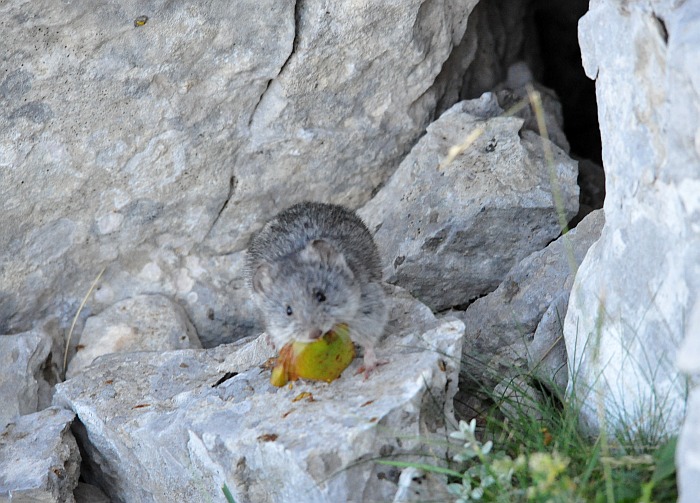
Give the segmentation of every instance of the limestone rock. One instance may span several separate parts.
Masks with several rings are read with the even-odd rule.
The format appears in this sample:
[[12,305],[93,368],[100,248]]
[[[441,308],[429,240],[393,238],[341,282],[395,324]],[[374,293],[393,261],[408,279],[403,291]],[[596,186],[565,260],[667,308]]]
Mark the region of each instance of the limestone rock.
[[676,454],[677,480],[679,495],[678,503],[695,503],[700,492],[700,388],[696,388],[689,395],[685,421],[678,440]]
[[605,224],[600,239],[589,251],[578,272],[564,325],[570,374],[577,376],[572,392],[583,405],[582,421],[595,431],[599,425],[595,408],[600,404],[608,414],[608,430],[634,425],[642,430],[649,424],[670,434],[677,432],[682,420],[687,394],[686,380],[676,368],[676,355],[693,301],[700,296],[700,146],[699,86],[700,72],[700,20],[696,4],[669,0],[633,2],[621,7],[618,1],[596,0],[579,23],[579,36],[586,75],[595,79],[606,177]]
[[568,382],[568,372],[566,348],[563,333],[563,326],[568,304],[573,276],[567,278],[569,289],[559,294],[550,304],[542,316],[531,339],[527,341],[527,365],[531,373],[560,397],[564,396]]
[[530,384],[527,379],[522,376],[504,378],[493,390],[494,399],[505,417],[512,421],[516,421],[520,418],[527,416],[538,421],[542,420],[542,410],[541,405],[543,401],[542,393]]
[[[464,313],[458,313],[458,317],[465,322],[465,340],[463,348],[463,381],[460,385],[460,393],[468,393],[475,381],[482,385],[493,386],[505,376],[517,374],[519,368],[528,368],[541,376],[545,384],[562,378],[561,368],[566,366],[565,352],[552,353],[551,349],[556,349],[562,336],[561,325],[556,324],[556,320],[563,320],[567,300],[577,268],[591,244],[597,239],[604,222],[602,211],[597,211],[586,217],[578,226],[543,249],[528,256],[509,271],[502,283],[495,291],[471,304]],[[546,321],[542,318],[549,310],[554,310]],[[552,360],[557,353],[562,359]]]
[[433,86],[439,97],[435,117],[439,116],[458,101],[477,98],[485,92],[492,91],[496,85],[506,79],[511,65],[524,60],[531,67],[536,66],[534,60],[538,58],[539,49],[532,42],[532,24],[528,19],[531,14],[531,6],[518,0],[498,0],[494,1],[481,1],[473,5],[468,17],[467,28],[462,39],[451,52]]
[[693,503],[700,492],[700,388],[698,384],[700,380],[700,297],[691,311],[688,321],[685,338],[678,352],[677,361],[679,369],[695,384],[695,388],[690,392],[683,426],[678,441],[676,453],[677,479],[679,494],[679,503]]
[[[567,154],[570,152],[570,146],[563,130],[564,122],[562,107],[555,92],[538,83],[534,78],[530,69],[523,61],[509,66],[506,80],[495,88],[499,104],[505,111],[525,101],[529,105],[517,111],[514,115],[524,120],[523,127],[539,134],[544,135]],[[533,100],[530,95],[530,89],[538,94],[543,114],[544,128],[541,132],[536,114],[532,106]]]
[[[166,252],[182,257],[206,236],[231,191],[234,155],[248,131],[248,121],[269,81],[275,77],[291,52],[294,35],[294,2],[269,1],[197,6],[181,1],[158,3],[148,7],[132,0],[115,5],[100,1],[87,9],[75,4],[4,2],[2,18],[14,20],[5,26],[7,58],[3,60],[0,100],[5,127],[0,131],[1,163],[10,167],[2,181],[3,216],[16,225],[1,228],[0,245],[6,265],[1,283],[8,302],[0,320],[13,328],[52,307],[41,292],[61,292],[60,301],[77,307],[100,266],[117,261],[115,268],[138,272],[153,256],[165,261]],[[135,26],[134,20],[144,14],[149,18],[144,26]]]
[[145,293],[166,294],[184,305],[207,346],[245,335],[254,328],[239,289],[226,290],[226,280],[238,281],[237,255],[266,219],[284,207],[302,199],[330,200],[356,207],[370,198],[373,190],[389,176],[432,117],[442,89],[432,87],[453,47],[463,39],[470,12],[478,0],[412,1],[397,2],[252,0],[213,4],[178,0],[148,4],[127,0],[116,4],[103,0],[85,5],[40,0],[30,3],[12,0],[2,3],[4,56],[0,67],[0,165],[5,167],[0,185],[0,213],[9,225],[0,226],[0,332],[26,331],[33,321],[54,313],[68,326],[92,280],[106,264],[102,296],[94,298],[84,315],[94,314],[122,299]]
[[203,347],[210,347],[255,333],[259,333],[261,329],[257,324],[254,305],[250,302],[243,272],[245,250],[228,254],[211,256],[192,253],[185,257],[178,257],[172,250],[158,249],[141,263],[136,271],[115,264],[107,269],[97,289],[87,305],[87,311],[91,316],[122,300],[138,296],[146,292],[150,294],[158,293],[172,299],[183,307],[196,330]]
[[459,320],[435,320],[429,309],[394,288],[388,336],[377,346],[378,356],[390,360],[367,379],[354,374],[361,362],[357,358],[338,380],[331,383],[300,382],[277,389],[270,384],[270,371],[258,367],[272,354],[263,337],[207,350],[179,350],[160,354],[146,353],[113,354],[100,359],[78,376],[57,386],[55,402],[75,410],[84,428],[78,433],[92,466],[84,476],[119,501],[193,501],[222,499],[221,487],[226,483],[237,502],[303,501],[312,502],[391,500],[397,489],[397,469],[375,463],[375,459],[401,459],[400,454],[417,454],[421,448],[419,434],[427,438],[435,434],[444,434],[447,422],[452,420],[452,398],[456,390],[463,325]]
[[414,467],[409,467],[403,469],[398,476],[398,489],[392,503],[407,503],[411,502],[420,503],[427,501],[451,501],[455,497],[447,492],[447,477],[430,471],[424,471]]
[[141,295],[117,303],[95,316],[88,318],[80,338],[80,349],[70,361],[66,374],[67,378],[73,377],[94,361],[99,356],[116,352],[155,351],[190,348],[201,348],[197,333],[181,307],[166,297],[159,295]]
[[[384,277],[388,282],[402,286],[435,310],[465,303],[496,288],[510,268],[535,250],[539,250],[561,232],[553,201],[550,171],[545,162],[541,146],[546,143],[554,153],[553,171],[568,219],[577,211],[576,163],[557,147],[531,132],[521,129],[523,120],[511,117],[497,117],[502,111],[494,97],[487,93],[479,99],[458,103],[427,128],[427,132],[376,196],[359,211],[375,237],[384,261]],[[470,147],[449,164],[443,165],[450,147],[461,144],[478,128],[484,129]]]
[[78,483],[81,458],[76,441],[70,430],[70,426],[75,416],[73,412],[55,407],[50,407],[39,412],[19,417],[0,430],[0,500],[11,502],[74,502],[73,491]]
[[0,404],[0,428],[17,416],[33,413],[39,410],[41,394],[48,394],[50,383],[45,380],[44,371],[50,364],[50,356],[52,343],[49,335],[39,330],[13,335],[0,335]]
[[685,337],[677,353],[677,365],[680,371],[689,376],[696,376],[700,377],[700,298],[699,296],[689,314],[685,332]]

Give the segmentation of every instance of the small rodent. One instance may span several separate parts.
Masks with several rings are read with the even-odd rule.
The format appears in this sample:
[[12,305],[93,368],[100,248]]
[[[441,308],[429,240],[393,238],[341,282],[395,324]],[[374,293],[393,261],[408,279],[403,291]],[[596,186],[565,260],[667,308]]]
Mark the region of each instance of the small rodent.
[[385,295],[381,282],[381,265],[378,251],[371,234],[363,222],[353,211],[338,205],[313,202],[303,202],[284,210],[266,224],[261,231],[252,238],[247,252],[247,278],[252,297],[261,314],[268,334],[277,349],[292,341],[312,342],[339,323],[348,323],[351,338],[364,348],[364,371],[366,376],[378,363],[374,349],[376,343],[383,333],[387,318]]

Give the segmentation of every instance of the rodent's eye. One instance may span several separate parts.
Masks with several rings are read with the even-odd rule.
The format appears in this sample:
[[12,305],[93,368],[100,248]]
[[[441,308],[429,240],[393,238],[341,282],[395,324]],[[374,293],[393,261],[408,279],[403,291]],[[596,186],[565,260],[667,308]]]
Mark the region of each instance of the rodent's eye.
[[293,310],[291,306],[287,305],[286,308],[286,313],[289,317],[290,316],[293,314]]
[[326,298],[324,292],[319,290],[315,292],[315,296],[316,300],[320,303],[325,302]]

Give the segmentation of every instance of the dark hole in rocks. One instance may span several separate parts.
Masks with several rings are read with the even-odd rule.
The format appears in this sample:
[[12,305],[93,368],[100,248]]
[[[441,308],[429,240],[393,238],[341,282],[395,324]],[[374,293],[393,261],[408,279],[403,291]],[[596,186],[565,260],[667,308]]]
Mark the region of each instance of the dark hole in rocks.
[[559,2],[548,0],[536,0],[534,6],[534,22],[538,38],[542,69],[540,79],[544,85],[555,90],[562,105],[564,117],[564,130],[571,147],[572,153],[581,158],[586,158],[601,164],[601,144],[597,113],[595,90],[595,83],[585,75],[582,64],[577,31],[578,21],[588,10],[588,1],[574,0],[567,2]]
[[602,151],[595,91],[595,83],[586,76],[582,64],[577,29],[579,20],[588,10],[588,0],[574,0],[567,2],[561,2],[550,0],[535,0],[533,6],[533,21],[538,40],[541,72],[538,76],[541,83],[555,91],[561,102],[564,119],[564,132],[570,144],[572,157],[579,159],[579,172],[578,183],[581,189],[579,214],[570,222],[570,227],[575,227],[585,215],[596,209],[602,208],[605,195],[605,180],[602,164]]

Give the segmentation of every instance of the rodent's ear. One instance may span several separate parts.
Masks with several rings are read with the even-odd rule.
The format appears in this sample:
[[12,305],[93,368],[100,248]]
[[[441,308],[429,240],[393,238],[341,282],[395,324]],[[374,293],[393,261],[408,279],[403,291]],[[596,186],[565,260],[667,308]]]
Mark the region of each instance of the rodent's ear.
[[268,264],[261,264],[255,271],[252,278],[252,285],[255,292],[261,294],[270,291],[271,285],[272,285],[271,268]]
[[328,265],[334,267],[345,269],[349,272],[350,270],[344,257],[329,241],[318,239],[310,242],[301,253],[302,260],[310,262],[320,262]]

